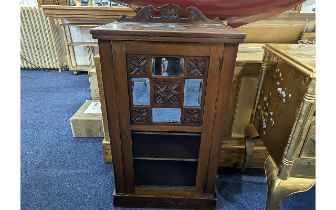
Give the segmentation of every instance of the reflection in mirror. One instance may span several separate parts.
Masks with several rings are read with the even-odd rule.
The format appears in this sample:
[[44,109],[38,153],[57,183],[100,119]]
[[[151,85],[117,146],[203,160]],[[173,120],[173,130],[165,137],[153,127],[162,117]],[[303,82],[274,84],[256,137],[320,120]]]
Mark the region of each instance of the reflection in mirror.
[[181,113],[181,109],[179,108],[153,108],[152,111],[153,123],[180,123]]
[[132,93],[133,105],[150,105],[150,88],[149,79],[147,78],[132,78]]
[[185,80],[184,91],[184,106],[195,106],[199,107],[201,105],[202,89],[203,80],[201,79],[187,79]]
[[183,73],[184,60],[183,58],[173,57],[153,57],[152,60],[153,75],[158,76],[181,76]]

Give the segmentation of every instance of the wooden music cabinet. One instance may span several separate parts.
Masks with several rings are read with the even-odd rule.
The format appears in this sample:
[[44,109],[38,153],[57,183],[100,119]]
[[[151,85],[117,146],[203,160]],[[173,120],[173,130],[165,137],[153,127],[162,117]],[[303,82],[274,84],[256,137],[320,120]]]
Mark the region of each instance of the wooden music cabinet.
[[91,30],[94,39],[98,39],[100,56],[102,79],[106,104],[107,121],[111,145],[115,182],[114,205],[125,207],[163,207],[186,208],[214,208],[216,203],[215,187],[221,142],[225,133],[224,125],[227,118],[227,113],[238,46],[245,38],[245,34],[237,31],[217,20],[209,20],[195,7],[188,7],[189,18],[180,17],[181,8],[175,5],[165,5],[159,8],[145,7],[133,18],[123,18],[117,21]]

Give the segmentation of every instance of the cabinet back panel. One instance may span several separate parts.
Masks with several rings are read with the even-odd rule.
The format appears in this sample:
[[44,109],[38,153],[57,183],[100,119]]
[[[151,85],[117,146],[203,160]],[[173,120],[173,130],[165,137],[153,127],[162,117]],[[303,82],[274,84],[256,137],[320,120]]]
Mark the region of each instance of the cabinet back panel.
[[183,161],[161,160],[142,160],[134,159],[134,175],[135,185],[146,185],[169,186],[195,186],[196,179],[197,165],[197,161]]
[[140,157],[163,158],[182,158],[197,159],[199,154],[200,140],[200,134],[194,133],[180,133],[158,132],[154,133],[146,132],[133,132],[132,137],[133,157]]

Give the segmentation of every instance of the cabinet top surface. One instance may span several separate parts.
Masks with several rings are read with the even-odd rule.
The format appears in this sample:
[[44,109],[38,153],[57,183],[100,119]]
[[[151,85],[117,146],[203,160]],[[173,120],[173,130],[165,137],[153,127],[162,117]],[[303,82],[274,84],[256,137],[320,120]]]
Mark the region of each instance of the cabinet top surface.
[[296,64],[300,67],[305,69],[313,74],[315,74],[316,59],[316,49],[315,45],[309,44],[266,44],[264,48],[269,50],[273,52],[275,54],[281,57],[284,57],[288,59]]
[[132,40],[136,39],[140,37],[155,37],[158,39],[167,37],[186,38],[212,38],[232,40],[229,42],[234,42],[238,43],[242,42],[246,35],[228,26],[218,23],[158,23],[136,22],[126,22],[116,21],[109,24],[104,25],[90,30],[94,38],[112,40],[116,37],[125,36],[125,39]]

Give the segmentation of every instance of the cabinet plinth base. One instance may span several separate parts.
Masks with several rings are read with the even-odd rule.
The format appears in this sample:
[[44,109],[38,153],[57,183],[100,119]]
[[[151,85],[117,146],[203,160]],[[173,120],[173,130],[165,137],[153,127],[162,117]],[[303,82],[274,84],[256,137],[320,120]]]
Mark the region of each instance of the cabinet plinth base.
[[121,194],[116,194],[114,191],[113,196],[113,202],[115,207],[138,208],[171,208],[194,209],[215,209],[216,205],[216,196],[211,197],[213,198],[205,197],[161,197],[153,195],[143,195]]

